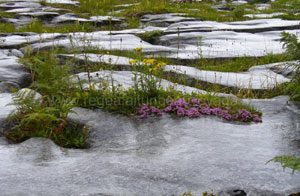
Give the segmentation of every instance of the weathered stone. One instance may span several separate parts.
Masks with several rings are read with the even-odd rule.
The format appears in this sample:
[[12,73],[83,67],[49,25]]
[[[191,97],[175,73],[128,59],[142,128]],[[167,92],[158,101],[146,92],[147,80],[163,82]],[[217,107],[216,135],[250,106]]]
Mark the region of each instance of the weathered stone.
[[131,70],[132,65],[128,62],[133,59],[130,58],[118,56],[113,55],[101,54],[85,53],[87,54],[59,54],[58,57],[64,59],[69,59],[67,60],[73,59],[79,64],[84,64],[87,62],[97,64],[106,64],[114,66],[115,69],[116,67],[120,70]]
[[290,169],[283,170],[281,165],[272,163],[264,164],[275,156],[285,154],[299,154],[299,123],[300,116],[285,107],[288,97],[279,97],[271,100],[251,100],[255,107],[260,109],[263,113],[263,123],[255,124],[228,123],[213,117],[204,116],[197,119],[183,119],[173,118],[166,114],[159,118],[151,118],[144,120],[108,113],[98,110],[94,111],[80,108],[74,109],[77,114],[70,114],[69,119],[89,125],[91,131],[89,139],[91,143],[91,148],[86,150],[63,149],[56,146],[53,142],[44,139],[34,138],[18,145],[9,145],[4,142],[0,142],[1,168],[0,172],[1,194],[6,195],[110,195],[114,196],[125,195],[153,196],[160,195],[169,196],[173,194],[178,195],[190,189],[194,195],[201,195],[203,191],[213,189],[215,193],[233,187],[243,190],[250,196],[283,196],[300,191],[299,180],[300,172],[293,174]]
[[60,13],[54,12],[44,12],[40,11],[42,12],[25,12],[17,14],[20,16],[25,16],[37,18],[44,20],[50,21],[53,18],[60,15],[58,14]]
[[[46,3],[61,4],[62,4],[77,6],[81,4],[77,1],[69,0],[46,0]],[[41,1],[39,0],[9,0],[10,2],[8,3],[13,4],[13,2],[19,3],[19,2],[23,5],[25,6],[23,7],[29,7],[25,5],[27,4],[25,3],[30,3],[28,4],[34,3],[38,3]],[[7,0],[0,0],[0,2],[7,2]]]
[[[227,31],[214,31],[210,32],[194,32],[175,34],[177,33],[165,35],[160,37],[159,43],[163,45],[168,46],[173,48],[177,48],[177,53],[166,53],[162,56],[165,56],[171,58],[189,59],[206,58],[226,58],[230,57],[259,56],[264,56],[271,53],[276,54],[285,52],[282,45],[279,40],[280,40],[282,31],[274,31],[259,33],[251,33]],[[297,35],[300,39],[300,30],[289,30],[285,31]]]
[[199,82],[202,83],[219,84],[219,85],[233,88],[238,89],[251,89],[255,90],[266,89],[271,89],[275,88],[279,84],[291,81],[283,76],[275,73],[265,66],[263,69],[261,66],[259,70],[254,67],[247,72],[236,73],[226,72],[221,72],[200,70],[193,67],[182,66],[178,65],[168,65],[164,67],[164,71],[169,71],[182,76],[188,81],[192,80],[191,81],[195,83]]
[[[109,85],[112,86],[112,79],[115,87],[119,87],[122,89],[128,89],[134,87],[135,84],[133,79],[135,75],[134,76],[134,72],[130,71],[107,71],[106,70],[102,71],[94,72],[90,73],[84,72],[76,74],[76,77],[74,77],[73,82],[78,83],[76,82],[82,81],[80,82],[86,81],[82,85],[83,88],[87,89],[91,86],[92,86],[97,89],[102,87],[101,86],[102,82],[104,82]],[[176,85],[173,83],[167,80],[162,79],[160,85],[163,89],[167,90],[172,89],[182,92],[184,94],[190,94],[194,93],[199,94],[208,94],[206,91],[199,89],[183,85]],[[223,93],[216,93],[212,92],[209,94],[221,97],[229,97],[236,100],[236,96]],[[138,73],[137,78],[138,81],[141,76]],[[91,81],[91,83],[87,82]]]
[[284,15],[284,13],[278,12],[274,13],[268,14],[248,14],[244,15],[245,17],[256,18],[271,18],[275,16]]
[[0,82],[0,93],[12,93],[13,89],[18,89],[21,87],[17,84],[12,82]]
[[17,84],[22,87],[29,85],[31,79],[29,74],[25,68],[22,64],[18,63],[18,58],[14,56],[7,56],[5,57],[1,57],[0,60],[0,82],[12,82]]
[[122,18],[113,17],[109,16],[91,16],[89,19],[83,18],[78,17],[76,14],[72,13],[68,13],[56,17],[50,22],[55,24],[66,23],[78,22],[85,23],[91,23],[98,24],[109,23],[109,22],[113,24],[118,23],[120,23]]
[[11,93],[0,93],[0,130],[1,132],[6,125],[7,121],[8,114],[9,115],[16,107],[12,105],[7,105],[13,102]]
[[156,15],[148,14],[141,17],[140,21],[146,24],[163,26],[161,25],[167,26],[172,23],[187,21],[198,21],[201,19],[189,17],[184,17],[185,14],[179,13],[168,13],[164,14],[154,14]]
[[31,23],[32,23],[33,20],[29,17],[21,17],[17,18],[9,18],[5,19],[6,21],[6,22],[14,24],[16,26],[25,26]]
[[195,21],[183,22],[175,23],[169,26],[166,33],[191,32],[199,32],[220,31],[228,31],[245,32],[249,32],[253,33],[268,31],[273,30],[283,30],[296,29],[300,29],[300,21],[295,20],[293,21],[289,20],[285,20],[274,18],[276,19],[261,19],[245,21],[231,22],[227,22],[221,23],[213,21]]
[[46,33],[42,34],[23,35],[19,35],[15,34],[8,35],[4,37],[1,37],[0,47],[3,48],[18,48],[23,46],[29,44],[37,42],[42,42],[48,40],[48,41],[52,41],[57,38],[65,37],[67,36],[57,33]]
[[0,4],[0,8],[40,8],[42,5],[39,3],[34,2],[30,2],[20,1],[21,2],[15,1],[17,2],[12,2],[2,3]]
[[9,54],[10,55],[17,56],[15,57],[23,58],[24,56],[24,54],[20,51],[16,49],[12,49]]
[[36,51],[49,48],[54,46],[59,47],[63,47],[67,49],[70,49],[75,46],[77,50],[84,49],[98,49],[100,48],[104,50],[127,50],[132,51],[138,47],[142,47],[144,52],[163,52],[161,51],[168,52],[175,52],[178,50],[168,47],[154,45],[144,42],[138,37],[134,35],[128,34],[123,34],[113,35],[108,31],[98,31],[100,32],[86,33],[75,33],[69,34],[69,38],[68,38],[41,43],[32,44],[31,47],[34,51]]

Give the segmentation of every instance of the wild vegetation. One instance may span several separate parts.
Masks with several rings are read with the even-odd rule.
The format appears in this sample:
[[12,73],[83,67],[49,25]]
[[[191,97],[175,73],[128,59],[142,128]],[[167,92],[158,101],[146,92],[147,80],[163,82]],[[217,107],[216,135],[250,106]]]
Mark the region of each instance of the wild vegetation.
[[[150,59],[143,57],[141,52],[142,48],[135,48],[137,60],[131,60],[134,74],[132,78],[134,85],[126,89],[115,83],[114,79],[109,77],[102,77],[100,72],[95,79],[91,77],[91,72],[96,69],[87,63],[86,66],[79,68],[87,72],[88,76],[88,80],[80,80],[77,76],[72,74],[79,69],[70,62],[62,63],[57,59],[53,50],[46,52],[41,52],[35,55],[30,55],[24,58],[23,62],[30,71],[33,83],[29,87],[43,96],[35,101],[33,92],[26,96],[15,93],[14,104],[18,107],[17,112],[11,115],[11,121],[17,124],[7,136],[11,140],[19,142],[34,136],[40,136],[53,139],[57,144],[67,147],[76,147],[81,148],[86,146],[87,129],[83,128],[73,131],[74,125],[68,123],[67,118],[68,114],[73,112],[72,108],[77,106],[94,109],[99,108],[111,112],[115,112],[128,115],[139,115],[141,119],[151,115],[161,115],[164,110],[167,113],[173,113],[177,116],[199,117],[200,113],[204,115],[215,115],[227,120],[236,120],[246,122],[254,121],[260,122],[261,113],[246,105],[228,98],[223,98],[210,95],[192,94],[185,94],[176,90],[177,83],[166,88],[161,85],[163,74],[163,68],[166,64],[155,59]],[[97,69],[102,69],[110,70],[113,75],[113,66],[109,65],[96,65]],[[169,108],[183,101],[192,103],[192,105],[182,105],[181,108]]]
[[[240,98],[270,98],[280,95],[289,95],[292,101],[300,101],[300,63],[291,64],[289,68],[293,68],[296,72],[291,78],[291,82],[278,85],[273,89],[264,90],[236,89],[216,84],[196,81],[189,82],[185,76],[174,75],[163,70],[165,66],[171,64],[181,64],[204,70],[224,72],[245,72],[254,66],[287,61],[300,60],[300,43],[295,35],[287,33],[282,33],[281,41],[286,52],[282,54],[271,54],[261,57],[242,57],[223,59],[205,59],[199,53],[199,59],[191,60],[169,59],[142,52],[143,48],[138,47],[131,51],[109,51],[101,49],[73,48],[68,50],[56,48],[48,49],[32,53],[30,45],[21,61],[30,73],[32,84],[26,88],[19,91],[14,89],[12,105],[16,106],[16,110],[10,114],[8,126],[10,130],[4,133],[7,139],[17,144],[33,137],[42,137],[50,139],[60,146],[68,148],[88,148],[89,127],[71,122],[68,116],[75,113],[74,107],[80,107],[93,110],[98,109],[115,114],[121,114],[140,122],[147,118],[152,117],[156,120],[163,115],[168,115],[172,118],[178,120],[182,118],[200,118],[206,115],[210,115],[214,118],[219,118],[226,123],[237,121],[242,124],[262,122],[262,112],[250,105],[244,103]],[[70,9],[80,17],[87,18],[98,15],[125,16],[123,25],[105,24],[101,26],[90,23],[83,23],[65,24],[57,26],[48,25],[37,19],[33,20],[30,24],[18,27],[8,23],[0,22],[0,32],[5,33],[19,33],[23,32],[50,33],[90,32],[104,30],[108,31],[144,27],[145,24],[140,23],[140,18],[146,14],[180,13],[187,17],[196,17],[200,19],[224,22],[250,20],[245,14],[284,12],[276,17],[293,20],[300,20],[300,0],[278,0],[270,3],[271,7],[262,11],[256,8],[254,0],[245,5],[234,5],[228,1],[224,11],[219,11],[211,7],[220,3],[207,0],[190,3],[176,3],[167,0],[80,0],[80,6],[54,4],[50,7],[56,7]],[[131,58],[130,65],[126,69],[132,71],[131,85],[126,86],[119,83],[112,75],[123,68],[109,63],[100,63],[90,62],[87,58],[80,63],[75,59],[67,59],[58,58],[58,54],[80,54],[91,53],[103,55],[109,54]],[[283,168],[291,168],[293,173],[300,170],[300,157],[293,155],[284,155],[275,157],[269,161],[281,164]],[[164,35],[163,31],[156,30],[137,34],[143,41],[156,45],[160,36]],[[204,94],[194,92],[189,94],[180,91],[181,85],[188,86],[209,92]],[[6,18],[15,17],[14,14],[1,12],[0,16]],[[213,193],[204,192],[201,196],[217,196]],[[194,196],[190,191],[178,196]],[[214,93],[227,93],[228,97],[218,96]],[[169,86],[163,85],[164,81],[168,81]],[[87,77],[77,74],[84,72]],[[40,1],[44,5],[50,5],[44,1]]]
[[[300,58],[300,43],[297,39],[296,35],[283,32],[285,33],[282,34],[282,38],[281,40],[283,43],[283,45],[286,49],[286,56],[290,57],[290,58],[299,60]],[[284,92],[290,95],[292,100],[300,101],[300,62],[290,65],[295,71],[295,75],[293,77],[293,81],[287,85],[287,86]]]
[[[191,191],[188,191],[186,192],[181,195],[178,196],[196,196],[192,194]],[[202,195],[203,196],[218,196],[212,193],[207,192],[203,192]],[[174,196],[176,195],[171,195]]]

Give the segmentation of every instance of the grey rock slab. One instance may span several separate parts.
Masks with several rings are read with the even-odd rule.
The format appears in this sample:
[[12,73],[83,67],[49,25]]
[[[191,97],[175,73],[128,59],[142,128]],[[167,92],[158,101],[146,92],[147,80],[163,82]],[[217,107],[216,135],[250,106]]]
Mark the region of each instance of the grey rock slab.
[[[0,93],[0,132],[6,126],[7,118],[11,112],[13,112],[16,108],[16,107],[12,105],[7,105],[11,103],[12,103],[13,99],[12,98],[12,94],[10,93]],[[2,84],[1,82],[0,85]]]
[[59,13],[55,12],[21,12],[23,13],[18,13],[19,16],[27,16],[31,17],[44,18],[52,18],[56,16],[59,16]]
[[[46,3],[61,4],[72,5],[77,6],[81,4],[77,1],[67,0],[46,0]],[[23,3],[24,6],[26,2],[30,4],[34,3],[38,3],[41,1],[39,0],[9,0],[9,4],[10,3],[14,3],[13,2],[19,3],[19,2]],[[7,2],[8,0],[0,0],[0,2]],[[29,6],[25,6],[23,7],[27,7]]]
[[[96,89],[100,88],[101,90],[101,85],[103,81],[111,87],[112,87],[112,80],[114,86],[123,89],[127,90],[128,89],[134,87],[135,84],[133,79],[135,76],[133,71],[109,71],[106,70],[102,71],[94,72],[90,73],[84,72],[76,74],[76,77],[73,78],[73,82],[77,83],[78,81],[83,82],[82,87],[88,90],[90,86],[94,86]],[[167,80],[162,79],[159,85],[165,90],[169,90],[170,88],[183,93],[184,94],[190,94],[194,93],[199,94],[209,94],[206,91],[199,89],[183,85],[176,85],[173,83]],[[226,94],[222,93],[213,93],[212,91],[211,95],[213,95],[221,97],[229,97],[233,99],[237,98],[233,95]],[[137,79],[138,81],[141,76],[142,75],[137,74]],[[90,81],[91,83],[88,82]]]
[[32,2],[28,1],[30,2],[22,1],[18,2],[18,1],[15,2],[11,1],[13,2],[2,3],[0,4],[0,8],[39,8],[43,6],[40,3],[36,2]]
[[91,17],[87,19],[85,18],[81,18],[76,15],[77,14],[71,13],[68,13],[61,15],[54,18],[54,19],[50,22],[55,24],[64,23],[75,22],[98,23],[100,24],[105,23],[111,22],[112,23],[120,23],[122,18],[107,16],[91,16]]
[[15,56],[21,58],[25,57],[24,56],[24,54],[20,51],[16,49],[13,49],[8,52],[10,52],[9,55]]
[[168,28],[166,27],[161,27],[149,26],[145,26],[147,27],[136,29],[126,29],[119,31],[111,31],[111,34],[115,35],[120,34],[139,34],[148,32],[153,31],[164,31]]
[[143,120],[108,113],[97,110],[93,111],[81,108],[74,108],[77,114],[71,114],[68,119],[89,125],[91,130],[90,137],[92,146],[88,150],[62,149],[49,140],[40,138],[33,138],[21,144],[13,145],[8,144],[0,137],[0,154],[1,158],[0,167],[0,174],[1,192],[2,196],[13,195],[27,196],[36,195],[44,196],[55,195],[104,195],[119,196],[123,195],[144,196],[169,196],[173,194],[179,195],[189,189],[196,195],[201,195],[203,191],[213,189],[215,193],[233,187],[245,191],[248,196],[284,196],[300,190],[299,180],[300,176],[299,172],[292,174],[290,169],[283,170],[279,164],[271,163],[267,165],[265,163],[275,156],[285,154],[299,154],[299,130],[300,116],[287,109],[286,101],[289,97],[281,97],[270,100],[252,100],[254,106],[264,112],[263,123],[252,124],[229,123],[216,118],[203,116],[196,119],[179,119],[164,115],[160,118],[151,118]]
[[[166,53],[165,56],[171,58],[189,59],[206,58],[222,58],[231,57],[254,56],[264,56],[271,53],[276,54],[283,53],[284,50],[280,41],[282,31],[273,31],[253,34],[253,33],[240,32],[226,31],[215,31],[211,32],[192,32],[176,34],[169,34],[161,36],[159,40],[159,44],[178,49],[176,53]],[[288,32],[297,35],[300,39],[300,30],[287,30],[284,32]]]
[[201,19],[190,17],[185,17],[183,16],[187,14],[177,13],[168,13],[164,14],[149,14],[143,15],[140,20],[140,21],[146,24],[158,25],[162,25],[164,24],[169,25],[167,24],[173,23],[187,21],[198,21]]
[[237,1],[232,1],[232,4],[235,5],[241,5],[249,3],[247,2],[249,1],[241,0],[235,0]]
[[80,4],[80,2],[71,0],[46,0],[47,3],[58,4],[63,4],[68,5],[79,6]]
[[48,22],[50,21],[55,17],[59,16],[60,14],[56,12],[39,11],[35,11],[37,12],[28,12],[18,13],[17,15],[21,17],[28,17],[33,19],[37,19],[36,18],[41,20],[45,22],[47,21]]
[[42,12],[40,11],[47,12],[71,12],[71,10],[67,9],[58,8],[50,7],[42,7],[40,8],[18,8],[6,10],[5,12],[10,13],[18,13],[35,12]]
[[[158,43],[162,45],[153,45],[143,41],[138,37],[131,34],[146,32],[143,30],[128,30],[126,31],[112,31],[114,32],[105,31],[89,33],[77,33],[65,34],[64,37],[69,36],[73,42],[71,43],[69,38],[52,40],[45,42],[32,44],[31,47],[35,51],[53,47],[63,47],[67,49],[74,47],[78,49],[82,49],[86,48],[91,49],[116,50],[124,50],[133,51],[134,48],[139,47],[143,48],[142,52],[170,58],[188,59],[209,58],[221,58],[249,56],[264,56],[270,53],[276,54],[285,52],[279,40],[281,36],[282,31],[274,31],[259,33],[251,33],[227,31],[199,32],[192,32],[180,33],[178,38],[178,34],[169,34],[161,36]],[[295,34],[300,38],[300,30],[287,30],[287,32]],[[5,42],[1,45],[7,47],[10,45]],[[21,44],[26,43],[24,38],[22,38]]]
[[37,10],[39,10],[39,8],[25,8],[21,7],[23,8],[16,8],[7,10],[4,12],[11,13],[16,13],[29,12],[33,12]]
[[59,54],[58,56],[59,58],[74,59],[78,61],[84,62],[88,61],[88,62],[101,64],[101,63],[119,66],[131,67],[131,64],[128,62],[133,59],[130,58],[119,56],[104,54],[99,54],[88,53],[84,54]]
[[33,20],[29,17],[19,17],[17,18],[10,18],[4,19],[7,21],[5,22],[11,23],[16,26],[25,26],[33,22]]
[[[83,87],[88,89],[89,85],[96,84],[95,86],[97,89],[97,83],[101,82],[105,82],[109,84],[110,86],[112,85],[111,80],[113,80],[115,86],[118,86],[124,89],[128,89],[129,88],[134,87],[134,82],[133,80],[134,76],[134,72],[130,71],[108,71],[104,70],[104,71],[93,72],[88,74],[87,72],[83,72],[75,75],[79,76],[73,79],[74,83],[78,81],[78,77],[81,81],[89,82],[88,81],[92,81],[92,84],[84,83]],[[208,93],[202,90],[191,87],[180,85],[175,86],[175,84],[166,80],[162,80],[161,82],[161,86],[165,89],[169,89],[171,87],[186,94],[197,93],[201,94],[205,94]],[[139,74],[136,78],[140,78]],[[90,76],[90,80],[89,79]]]
[[72,13],[67,13],[62,15],[61,15],[54,18],[51,22],[52,23],[60,23],[73,22],[77,21],[82,22],[87,22],[90,20],[83,18],[79,18],[76,14]]
[[144,52],[159,52],[163,51],[168,52],[176,52],[176,49],[168,47],[156,45],[153,45],[143,41],[138,37],[134,35],[128,34],[123,34],[113,35],[108,31],[98,31],[100,32],[86,33],[74,33],[68,34],[70,38],[68,38],[40,43],[36,43],[31,45],[32,49],[36,51],[43,49],[49,48],[54,46],[59,47],[63,47],[70,50],[73,46],[77,49],[91,49],[114,50],[119,50],[117,51],[126,50],[133,51],[137,47],[142,47]]
[[0,57],[0,82],[12,82],[17,84],[22,87],[23,87],[29,84],[30,82],[30,76],[29,74],[23,65],[18,62],[19,59],[17,57],[13,56],[4,56]]
[[13,91],[13,89],[20,89],[20,86],[17,84],[13,82],[0,82],[0,93],[12,93]]
[[262,10],[260,11],[265,10],[266,10],[270,8],[272,6],[269,4],[263,3],[261,4],[256,4],[256,9],[258,10]]
[[284,15],[285,15],[285,13],[277,12],[276,13],[266,14],[248,14],[244,15],[245,17],[256,18],[271,18],[275,16]]
[[265,65],[255,66],[250,68],[249,71],[262,70],[264,70],[269,69],[276,73],[283,75],[284,77],[288,77],[290,78],[294,76],[297,72],[297,66],[299,67],[300,62],[298,61],[289,61],[287,62],[282,62],[270,64]]
[[124,19],[126,18],[124,17],[120,17],[104,16],[92,16],[91,15],[90,20],[95,21],[107,21],[116,22],[120,22]]
[[297,29],[300,29],[300,20],[284,20],[275,18],[273,19],[261,19],[245,21],[231,22],[224,22],[224,23],[212,21],[196,21],[182,22],[171,24],[166,31],[166,33],[190,32],[194,32],[217,31],[226,31],[249,32],[261,32],[273,30]]
[[119,8],[126,7],[130,7],[139,5],[141,3],[132,3],[130,4],[124,4],[116,5],[113,7]]
[[208,83],[217,84],[238,89],[251,89],[255,90],[266,89],[272,89],[279,84],[291,81],[291,80],[279,74],[277,74],[266,67],[259,69],[255,69],[255,67],[247,72],[234,73],[232,72],[221,72],[200,70],[196,68],[192,67],[177,65],[168,65],[164,67],[164,71],[169,71],[184,76],[188,79],[186,80],[193,79],[196,81]]
[[24,45],[33,43],[38,42],[42,42],[48,40],[52,41],[56,39],[62,37],[66,37],[62,34],[56,33],[43,33],[45,34],[40,34],[24,35],[10,34],[4,37],[0,37],[0,47],[3,48],[15,48],[24,46]]

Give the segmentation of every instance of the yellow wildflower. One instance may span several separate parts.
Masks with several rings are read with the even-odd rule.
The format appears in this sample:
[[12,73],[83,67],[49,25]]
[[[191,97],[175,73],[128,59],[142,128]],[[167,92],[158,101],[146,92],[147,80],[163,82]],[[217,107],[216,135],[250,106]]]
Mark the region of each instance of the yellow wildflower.
[[146,65],[152,64],[157,60],[153,59],[144,59],[143,61],[145,64]]
[[141,47],[134,48],[134,51],[138,52],[142,51],[142,47]]
[[110,54],[109,50],[108,52],[107,50],[106,54]]
[[149,72],[152,72],[153,69],[151,68],[150,67]]
[[27,93],[28,93],[28,89],[25,89],[24,92]]
[[179,83],[174,83],[175,86],[179,85],[177,84]]
[[156,71],[160,68],[157,66],[156,66],[152,69],[155,71]]
[[88,92],[84,92],[84,96],[87,97],[89,96],[89,93]]
[[156,65],[159,67],[164,66],[166,66],[166,63],[162,62],[160,62]]
[[136,64],[137,62],[137,60],[129,60],[129,63],[132,64]]

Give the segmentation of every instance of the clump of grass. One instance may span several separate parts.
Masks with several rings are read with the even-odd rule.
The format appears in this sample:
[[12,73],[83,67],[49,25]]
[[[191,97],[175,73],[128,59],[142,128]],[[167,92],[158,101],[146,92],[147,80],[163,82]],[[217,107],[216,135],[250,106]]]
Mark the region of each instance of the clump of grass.
[[143,40],[152,44],[156,44],[154,43],[156,42],[158,38],[164,34],[164,32],[160,30],[153,30],[155,31],[144,32],[146,33],[137,34],[137,36],[138,36]]
[[233,16],[237,18],[242,18],[244,16],[245,12],[245,8],[240,6],[236,8],[232,11]]
[[88,23],[82,23],[76,22],[73,24],[65,24],[60,26],[54,27],[44,25],[43,23],[37,20],[33,20],[33,21],[25,26],[18,28],[17,29],[14,25],[7,23],[0,23],[0,31],[3,32],[7,33],[26,32],[45,33],[63,33],[82,32],[90,32],[94,31],[99,30],[106,27],[105,25],[101,27],[98,27],[92,24]]
[[11,33],[16,32],[16,29],[14,25],[9,23],[5,23],[1,22],[0,25],[0,32],[5,33]]
[[279,54],[268,54],[268,55],[261,57],[243,57],[228,59],[202,59],[202,58],[198,61],[192,64],[188,65],[193,66],[203,70],[217,71],[224,72],[241,72],[248,71],[248,69],[254,66],[268,64],[274,63],[291,60],[292,59],[286,56],[287,55]]

